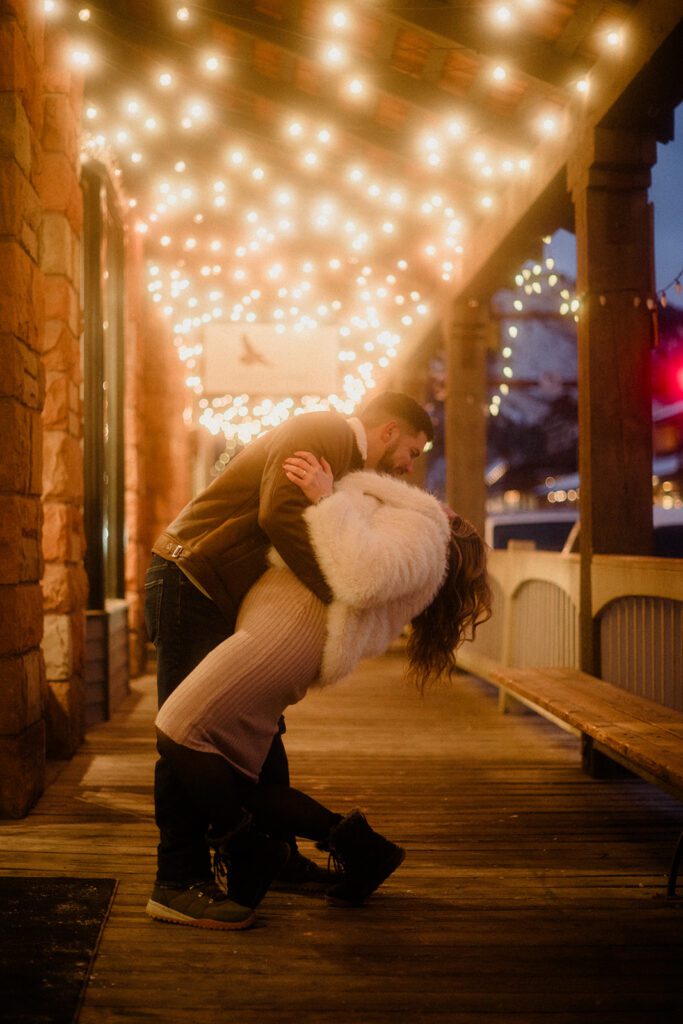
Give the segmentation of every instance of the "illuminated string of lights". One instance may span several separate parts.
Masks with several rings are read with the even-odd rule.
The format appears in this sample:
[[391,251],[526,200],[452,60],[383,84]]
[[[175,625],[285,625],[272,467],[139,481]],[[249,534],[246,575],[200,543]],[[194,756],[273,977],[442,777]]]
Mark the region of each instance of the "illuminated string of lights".
[[[549,256],[542,263],[536,262],[522,268],[515,276],[516,291],[512,303],[513,311],[510,316],[505,318],[505,340],[500,352],[502,360],[502,376],[506,379],[499,383],[490,398],[488,409],[489,416],[499,416],[504,398],[510,394],[510,383],[514,376],[513,358],[515,346],[519,341],[521,325],[519,321],[515,322],[515,314],[524,314],[527,299],[547,293],[553,295],[553,303],[557,302],[557,310],[562,317],[569,317],[578,323],[580,307],[580,300],[564,284],[564,280],[555,268],[555,260]],[[536,315],[541,320],[545,314],[540,310]]]
[[[461,142],[469,131],[461,118],[451,117],[444,121],[442,129],[431,130],[418,139],[417,150],[427,166],[439,167],[445,164],[444,150],[447,145]],[[497,160],[475,147],[469,151],[469,160],[475,174],[491,180],[497,173],[506,178],[516,170],[526,173],[531,165],[529,157],[502,156]],[[201,101],[189,101],[190,111],[183,114],[180,123],[182,128],[189,129],[204,121],[208,113],[208,106]],[[535,120],[541,134],[554,134],[560,127],[557,118],[540,111]],[[203,68],[214,75],[225,66],[226,61],[222,54],[213,52],[203,56]],[[339,65],[343,48],[334,42],[321,51],[321,61]],[[80,67],[93,69],[94,58],[80,45],[72,50],[72,58]],[[336,8],[331,11],[330,22],[335,28],[347,30],[351,19],[349,12]],[[182,7],[176,10],[176,20],[180,23],[199,20],[201,16],[198,10]],[[158,74],[158,85],[165,90],[174,86],[174,75],[169,69]],[[309,148],[301,155],[302,162],[314,168],[320,161],[319,153]],[[334,134],[330,127],[323,126],[316,134],[316,142],[328,146]],[[286,132],[296,139],[303,131],[303,126],[295,120],[287,126]],[[508,77],[508,72],[500,65],[496,65],[492,72],[494,79],[503,83]],[[497,22],[509,20],[500,12],[510,12],[510,5],[499,5],[494,8]],[[479,199],[481,210],[491,209],[495,199],[488,193]],[[45,10],[53,14],[63,6],[55,0],[46,0]],[[90,8],[81,8],[79,18],[84,24],[92,21]],[[152,114],[145,119],[150,130],[155,130],[158,121]],[[141,162],[143,157],[139,150],[134,150],[137,162]],[[471,129],[470,134],[476,135],[476,129]],[[614,33],[609,33],[610,39],[615,38]]]
[[683,266],[670,282],[657,292],[660,304],[663,308],[668,305],[668,293],[673,289],[675,294],[680,296],[682,291],[681,279],[683,276]]
[[[621,300],[625,295],[635,308],[643,307],[654,313],[658,306],[666,308],[669,301],[669,294],[672,290],[676,295],[680,295],[683,290],[681,280],[683,276],[683,266],[673,279],[666,285],[654,293],[648,292],[641,292],[631,287],[622,287],[610,289],[605,289],[595,293],[600,306],[607,307],[616,299]],[[585,303],[589,294],[584,292],[580,299]]]
[[[243,443],[291,415],[301,412],[333,408],[348,414],[368,391],[376,386],[378,375],[398,352],[405,328],[412,326],[415,317],[425,317],[430,307],[414,289],[406,294],[398,288],[398,274],[389,274],[371,290],[361,296],[368,304],[359,311],[344,310],[338,300],[317,305],[315,318],[301,312],[299,306],[287,303],[300,301],[307,282],[302,280],[292,289],[281,287],[275,293],[281,304],[265,313],[259,311],[259,306],[271,304],[273,298],[256,288],[244,295],[228,311],[222,306],[215,307],[211,314],[189,315],[174,325],[175,341],[179,356],[188,368],[186,383],[198,397],[199,421],[214,434],[221,432],[229,439],[235,437]],[[332,323],[338,333],[339,393],[303,396],[298,404],[293,398],[242,395],[205,397],[201,371],[202,344],[192,339],[213,317],[222,322],[249,324],[275,321],[275,331],[292,336],[314,332],[323,322]],[[163,302],[163,276],[159,264],[148,267],[151,280],[148,286],[154,302]],[[176,285],[172,295],[175,299],[190,287],[188,279],[176,268],[170,272],[169,278]],[[388,310],[383,316],[374,302],[393,306],[395,327],[387,329]],[[364,266],[359,276],[366,285],[372,269]],[[408,264],[401,260],[403,274],[408,270]],[[218,302],[220,297],[216,290],[211,297]]]
[[[189,59],[164,64],[154,56],[139,69],[125,68],[127,80],[137,80],[138,90],[85,103],[86,155],[107,158],[126,185],[148,255],[149,297],[168,319],[203,425],[240,442],[302,409],[335,407],[347,412],[377,383],[409,334],[420,329],[433,297],[455,280],[467,252],[467,242],[484,216],[495,215],[501,189],[532,172],[533,156],[484,138],[480,128],[456,109],[448,116],[429,115],[413,142],[414,158],[378,174],[348,147],[349,137],[334,124],[290,113],[280,126],[280,135],[291,158],[289,172],[263,156],[271,142],[228,129],[220,133],[222,156],[219,171],[210,174],[185,153],[216,135],[221,99],[208,85],[229,76],[237,57],[227,47],[200,39],[211,15],[200,7],[171,4],[165,38],[182,40]],[[334,325],[339,337],[340,385],[336,394],[301,397],[204,395],[201,333],[206,324],[219,323],[272,323],[276,332],[287,337]],[[354,57],[357,29],[352,9],[339,4],[324,8],[318,36],[300,34],[316,47],[318,65],[346,103],[374,104],[377,89],[365,66]],[[46,15],[76,23],[69,60],[92,80],[117,63],[96,34],[103,11],[58,0],[43,0]],[[588,92],[588,79],[584,77],[552,93],[552,103],[532,111],[531,121],[540,138],[551,139],[566,130],[574,91]],[[513,31],[545,6],[540,0],[487,5],[493,30]],[[519,72],[496,62],[487,70],[497,90],[514,89]],[[616,25],[604,45],[618,50],[624,41]],[[142,171],[150,184],[144,196],[134,186]],[[460,192],[456,203],[451,179],[457,167]],[[204,96],[194,87],[197,74],[207,83]],[[305,175],[294,188],[287,179],[294,174]],[[298,256],[290,256],[296,238]]]

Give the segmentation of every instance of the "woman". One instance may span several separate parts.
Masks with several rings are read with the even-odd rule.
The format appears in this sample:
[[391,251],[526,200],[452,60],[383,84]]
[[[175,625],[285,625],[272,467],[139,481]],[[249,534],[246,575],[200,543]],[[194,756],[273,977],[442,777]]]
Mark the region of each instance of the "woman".
[[[302,698],[311,684],[326,686],[348,675],[360,658],[382,653],[409,620],[413,624],[408,646],[409,667],[421,688],[429,678],[444,675],[454,666],[454,650],[490,613],[490,596],[486,574],[484,546],[473,528],[427,493],[393,478],[363,471],[349,474],[335,485],[328,465],[307,452],[298,452],[284,463],[285,474],[312,501],[305,514],[313,550],[334,596],[327,607],[271,552],[271,566],[242,601],[235,634],[214,649],[163,704],[156,721],[158,745],[200,810],[212,824],[209,837],[216,867],[228,862],[228,898],[204,927],[241,928],[254,922],[253,911],[288,854],[286,845],[265,835],[253,824],[260,819],[314,841],[342,864],[344,879],[331,889],[327,898],[350,905],[362,902],[401,863],[405,851],[373,831],[358,810],[343,818],[291,787],[258,785],[259,773],[284,709]],[[180,923],[197,923],[174,915],[152,897],[147,909],[151,916]]]

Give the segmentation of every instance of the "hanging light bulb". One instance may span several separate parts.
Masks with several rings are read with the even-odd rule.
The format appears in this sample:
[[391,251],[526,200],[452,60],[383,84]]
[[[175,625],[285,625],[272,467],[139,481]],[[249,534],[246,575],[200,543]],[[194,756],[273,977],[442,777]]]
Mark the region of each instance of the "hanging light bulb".
[[496,26],[504,28],[509,28],[514,22],[512,9],[507,5],[500,4],[495,6],[492,12],[492,20]]
[[347,53],[344,47],[336,43],[327,45],[323,50],[322,58],[325,63],[333,67],[341,67],[347,62]]
[[346,10],[340,8],[333,11],[330,16],[330,22],[334,28],[345,29],[349,27],[349,17]]

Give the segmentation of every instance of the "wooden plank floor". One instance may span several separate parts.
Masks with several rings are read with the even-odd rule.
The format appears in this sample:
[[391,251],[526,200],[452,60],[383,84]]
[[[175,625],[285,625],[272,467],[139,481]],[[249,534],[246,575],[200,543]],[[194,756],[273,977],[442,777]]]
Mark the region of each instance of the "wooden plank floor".
[[245,933],[209,933],[152,922],[143,914],[153,875],[155,834],[151,805],[153,681],[138,679],[124,708],[111,723],[96,728],[26,821],[0,823],[0,874],[67,874],[117,877],[121,882],[80,1017],[81,1024],[148,1021],[238,1024],[387,1024],[393,1022],[643,1024],[683,1020],[683,901],[665,901],[665,873],[683,822],[682,806],[641,780],[593,781],[580,772],[577,740],[535,716],[499,716],[492,690],[468,676],[457,677],[452,687],[421,698],[402,680],[402,657],[390,655],[364,664],[350,682],[309,697],[289,713],[287,742],[294,781],[339,811],[360,805],[376,827],[407,847],[407,861],[366,908],[334,909],[315,898],[269,893],[256,928]]

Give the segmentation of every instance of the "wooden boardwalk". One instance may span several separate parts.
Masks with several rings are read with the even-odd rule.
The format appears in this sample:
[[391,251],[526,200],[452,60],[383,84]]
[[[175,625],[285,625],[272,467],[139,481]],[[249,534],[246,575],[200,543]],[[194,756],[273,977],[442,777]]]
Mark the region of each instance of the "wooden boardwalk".
[[580,772],[577,740],[534,716],[500,716],[491,689],[465,675],[421,700],[402,679],[402,657],[392,655],[365,663],[349,683],[309,697],[289,713],[287,742],[294,782],[341,812],[361,805],[373,825],[407,847],[407,861],[366,908],[333,909],[317,898],[269,893],[256,928],[245,933],[210,933],[152,922],[143,913],[153,876],[155,833],[151,805],[153,681],[137,680],[123,710],[110,723],[96,728],[26,821],[0,823],[0,873],[113,876],[121,880],[80,1017],[81,1024],[149,1021],[236,1024],[451,1024],[541,1024],[660,1024],[683,1020],[683,901],[665,901],[665,873],[683,821],[682,806],[640,780],[594,781]]

